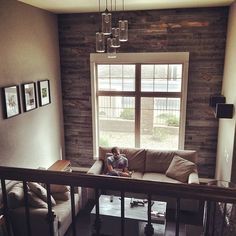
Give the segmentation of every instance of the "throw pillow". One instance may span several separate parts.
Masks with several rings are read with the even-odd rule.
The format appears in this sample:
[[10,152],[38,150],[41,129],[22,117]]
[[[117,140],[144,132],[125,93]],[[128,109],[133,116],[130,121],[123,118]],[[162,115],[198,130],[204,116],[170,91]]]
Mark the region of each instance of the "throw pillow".
[[180,157],[176,155],[171,162],[166,172],[166,176],[177,180],[181,182],[186,183],[188,180],[189,174],[195,171],[196,169],[196,164]]
[[[30,190],[34,193],[46,203],[47,201],[47,191],[44,187],[37,183],[33,182],[28,182],[28,186]],[[53,197],[51,195],[51,201],[53,207],[54,205],[55,207],[56,203]]]
[[8,193],[8,199],[9,207],[12,208],[16,208],[23,205],[24,203],[24,194],[23,185],[22,183],[18,183],[14,185]]
[[70,191],[66,191],[68,192],[62,192],[52,193],[53,198],[57,201],[66,201],[70,199]]
[[31,207],[40,208],[48,208],[47,203],[37,196],[34,192],[28,191],[28,198],[29,204]]
[[70,187],[65,185],[61,185],[51,184],[50,187],[51,193],[62,193],[66,192],[70,190]]

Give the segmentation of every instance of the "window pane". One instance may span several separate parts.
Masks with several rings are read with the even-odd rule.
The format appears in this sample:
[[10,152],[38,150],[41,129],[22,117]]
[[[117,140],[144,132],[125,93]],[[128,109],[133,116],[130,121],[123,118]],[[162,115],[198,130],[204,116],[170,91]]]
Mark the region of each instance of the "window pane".
[[143,78],[147,78],[151,79],[154,78],[154,65],[141,65],[141,77]]
[[98,77],[98,78],[105,77],[109,77],[109,65],[98,65],[97,69]]
[[168,91],[171,92],[181,92],[182,73],[182,64],[171,64],[169,65],[168,78]]
[[122,78],[111,78],[111,90],[116,91],[122,91]]
[[167,79],[168,71],[168,65],[166,64],[164,65],[155,65],[155,78],[158,79]]
[[133,79],[124,79],[123,82],[124,80],[123,85],[123,91],[134,91],[135,89],[135,78],[131,78]]
[[141,148],[167,149],[171,149],[173,150],[178,149],[179,130],[180,104],[180,98],[142,98],[141,101]]
[[110,65],[110,69],[111,77],[122,77],[122,65]]
[[168,78],[171,79],[182,79],[182,64],[171,64],[169,65],[169,69]]
[[168,80],[168,91],[171,92],[181,92],[181,79],[177,79],[173,80]]
[[135,65],[123,65],[123,77],[128,77],[135,78]]
[[134,134],[134,113],[135,115],[134,108],[134,97],[127,97],[105,96],[100,96],[99,99],[99,146],[117,146],[130,147],[134,147],[134,141],[135,143]]
[[141,84],[141,90],[144,91],[153,91],[153,86],[154,80],[152,79],[142,79]]
[[166,92],[168,88],[167,83],[167,79],[156,79],[154,82],[154,91],[162,92]]
[[98,85],[98,89],[101,90],[110,90],[110,82],[109,78],[100,78]]

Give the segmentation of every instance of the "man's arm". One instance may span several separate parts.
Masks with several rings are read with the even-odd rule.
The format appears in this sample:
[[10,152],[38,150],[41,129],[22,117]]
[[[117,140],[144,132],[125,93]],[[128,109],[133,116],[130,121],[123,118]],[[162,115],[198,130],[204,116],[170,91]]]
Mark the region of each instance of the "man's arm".
[[125,165],[122,172],[120,172],[120,176],[126,177],[130,177],[131,175],[128,169],[128,160],[125,156],[126,161],[125,159]]

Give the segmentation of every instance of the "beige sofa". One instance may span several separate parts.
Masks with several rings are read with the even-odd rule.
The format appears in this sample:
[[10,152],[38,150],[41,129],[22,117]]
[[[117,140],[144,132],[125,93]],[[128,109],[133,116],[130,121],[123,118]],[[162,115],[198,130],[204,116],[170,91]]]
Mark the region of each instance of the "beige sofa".
[[[176,179],[171,178],[166,176],[166,172],[170,165],[173,159],[176,155],[191,162],[196,163],[197,159],[197,152],[190,150],[166,151],[148,149],[126,148],[120,148],[120,153],[125,154],[128,159],[129,169],[133,171],[132,178],[136,179],[154,181],[173,183],[180,184],[178,183],[182,183]],[[88,172],[88,174],[104,174],[105,170],[106,154],[110,152],[111,148],[99,147],[99,158],[95,162]],[[181,199],[181,210],[191,211],[195,212],[199,210],[199,201],[195,200],[185,199]],[[153,199],[167,201],[167,209],[175,209],[176,204],[176,200],[173,198],[169,198],[161,196],[153,196]],[[189,174],[187,181],[188,184],[199,184],[199,181],[197,169],[193,169],[195,170]],[[146,196],[137,195],[133,193],[127,193],[126,196],[140,197],[144,197]]]
[[[23,189],[18,188],[13,194],[15,186],[20,184],[22,187],[22,183],[17,181],[12,181],[7,184],[8,200],[8,205],[10,209],[10,218],[13,234],[17,236],[23,236],[27,235],[26,219],[25,212],[25,208],[23,204]],[[54,225],[54,236],[63,236],[68,229],[72,222],[71,211],[71,202],[69,197],[69,200],[56,200],[56,205],[52,207],[52,209],[54,216],[53,227]],[[50,234],[49,228],[48,213],[48,209],[40,207],[34,207],[30,206],[29,211],[30,209],[30,219],[31,225],[32,235],[37,236],[49,236]],[[75,213],[77,214],[81,206],[81,192],[79,187],[78,193],[75,194]],[[2,192],[0,188],[0,197],[2,200]]]

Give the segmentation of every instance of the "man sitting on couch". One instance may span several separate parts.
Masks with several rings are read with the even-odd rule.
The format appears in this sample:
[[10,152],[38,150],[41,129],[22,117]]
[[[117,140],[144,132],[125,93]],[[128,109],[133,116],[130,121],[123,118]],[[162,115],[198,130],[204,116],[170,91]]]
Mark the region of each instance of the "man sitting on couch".
[[106,173],[107,175],[116,176],[129,177],[131,176],[131,172],[128,171],[128,160],[125,156],[124,154],[120,154],[120,151],[118,147],[114,147],[111,149],[112,155],[108,157],[107,158],[107,168],[108,172]]

